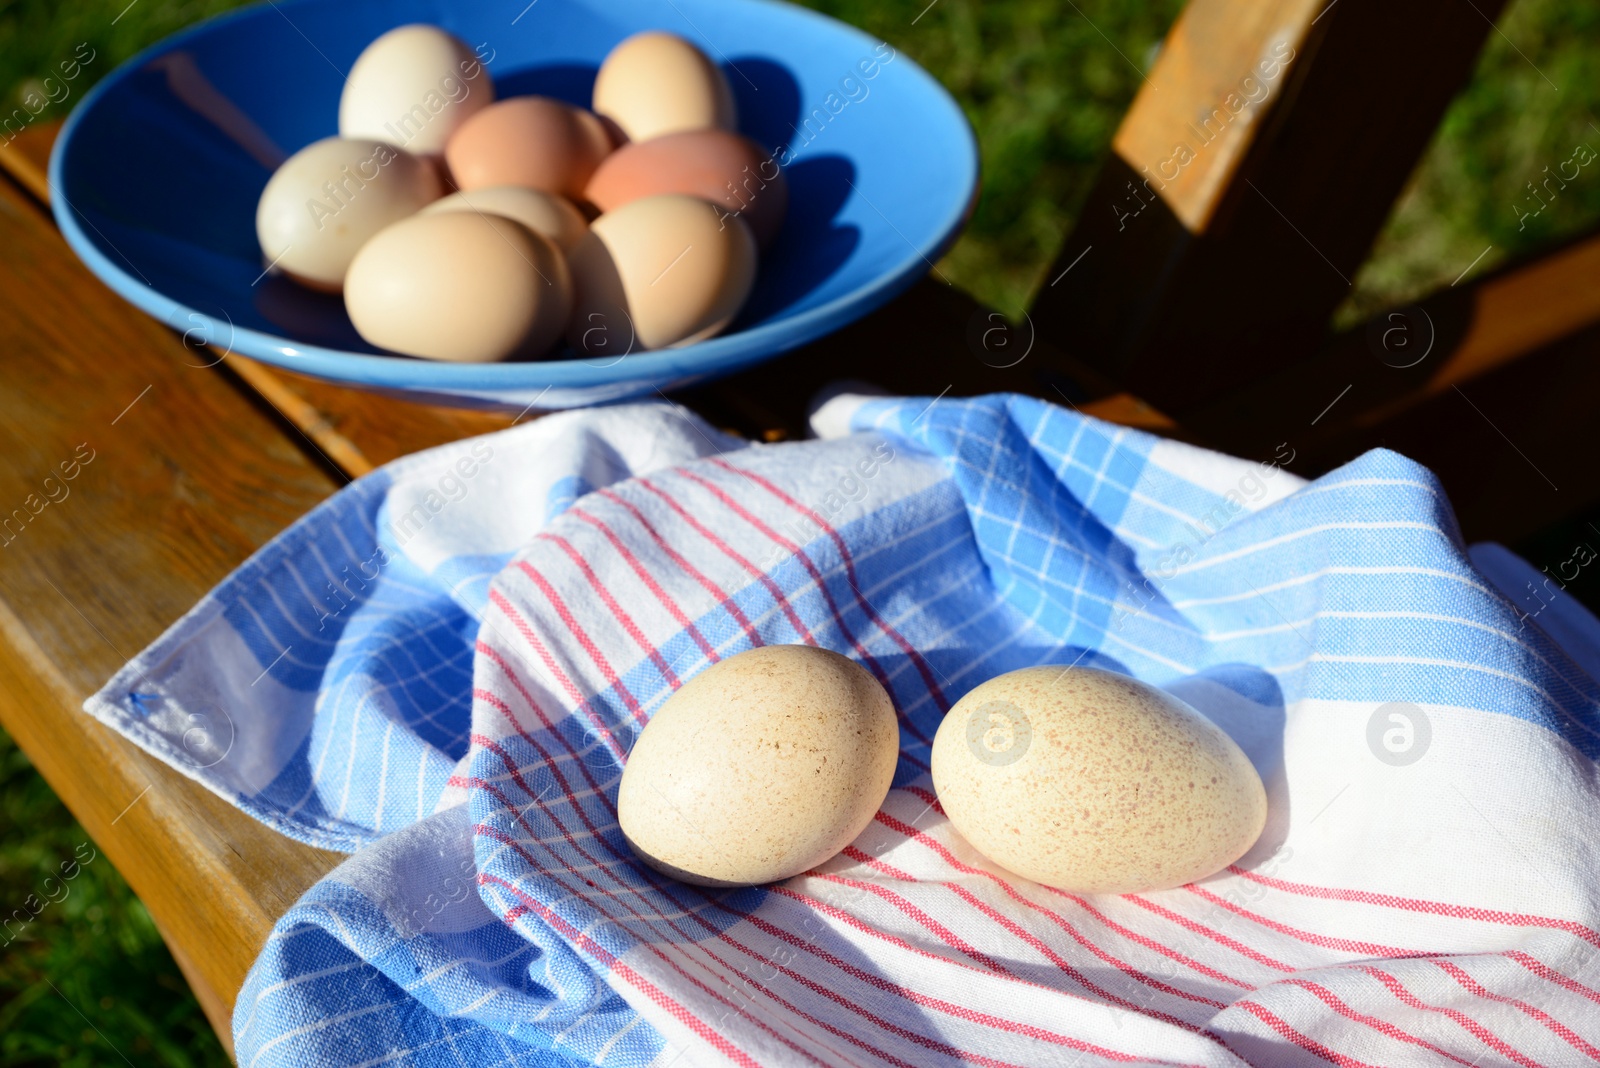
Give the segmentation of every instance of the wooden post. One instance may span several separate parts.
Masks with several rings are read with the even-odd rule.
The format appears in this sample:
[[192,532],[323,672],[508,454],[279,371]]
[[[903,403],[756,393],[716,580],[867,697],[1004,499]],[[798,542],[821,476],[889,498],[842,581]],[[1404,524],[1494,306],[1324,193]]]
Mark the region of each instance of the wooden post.
[[1180,416],[1246,383],[1317,352],[1329,321],[1452,97],[1464,83],[1503,0],[1192,0],[1180,17],[1114,140],[1113,150],[1031,313],[1043,339],[1172,414]]

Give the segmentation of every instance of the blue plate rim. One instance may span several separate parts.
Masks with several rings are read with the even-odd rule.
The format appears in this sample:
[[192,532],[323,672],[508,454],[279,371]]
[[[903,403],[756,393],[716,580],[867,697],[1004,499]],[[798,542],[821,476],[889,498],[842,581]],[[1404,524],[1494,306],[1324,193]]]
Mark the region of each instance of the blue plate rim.
[[[974,208],[979,190],[979,156],[976,136],[963,110],[941,83],[898,48],[896,54],[954,116],[966,151],[958,162],[967,173],[968,194],[921,246],[905,239],[912,253],[871,283],[804,312],[683,347],[629,353],[604,366],[579,358],[476,364],[430,361],[298,344],[288,338],[228,324],[226,351],[326,380],[398,390],[473,391],[477,390],[590,389],[638,383],[642,389],[720,375],[767,359],[821,337],[888,302],[924,274],[955,240]],[[215,338],[219,324],[211,314],[167,297],[105,256],[78,224],[79,210],[64,196],[63,166],[81,120],[106,95],[155,57],[167,53],[220,24],[258,14],[265,7],[293,9],[329,0],[266,0],[205,19],[158,41],[127,59],[87,92],[67,118],[53,148],[47,170],[54,218],[69,246],[104,283],[125,300],[169,326],[180,316],[183,322],[204,324]],[[854,35],[870,46],[881,42],[855,26],[783,0],[741,0],[745,3],[781,8]]]

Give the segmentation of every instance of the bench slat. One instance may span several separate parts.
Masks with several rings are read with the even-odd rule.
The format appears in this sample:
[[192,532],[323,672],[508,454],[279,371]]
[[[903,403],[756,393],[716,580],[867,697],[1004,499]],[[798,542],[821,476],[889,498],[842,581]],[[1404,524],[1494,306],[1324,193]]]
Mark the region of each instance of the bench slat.
[[1267,456],[1285,436],[1298,452],[1296,470],[1322,471],[1379,445],[1399,450],[1431,468],[1443,478],[1468,538],[1512,542],[1600,500],[1600,471],[1592,462],[1593,399],[1600,394],[1600,363],[1593,358],[1600,331],[1600,233],[1593,233],[1526,262],[1508,265],[1470,284],[1447,288],[1412,307],[1381,314],[1368,324],[1335,337],[1316,357],[1264,379],[1221,402],[1190,414],[1185,426],[1206,440],[1244,455]]
[[[9,520],[0,549],[0,721],[147,906],[172,946],[206,1012],[226,1043],[233,999],[272,922],[340,857],[288,841],[82,714],[81,702],[261,544],[330,493],[338,483],[287,439],[281,426],[251,403],[222,372],[186,366],[184,349],[171,332],[112,295],[74,258],[40,208],[8,182],[0,184],[0,347],[7,369],[0,379],[0,520]],[[76,477],[62,480],[63,462]]]

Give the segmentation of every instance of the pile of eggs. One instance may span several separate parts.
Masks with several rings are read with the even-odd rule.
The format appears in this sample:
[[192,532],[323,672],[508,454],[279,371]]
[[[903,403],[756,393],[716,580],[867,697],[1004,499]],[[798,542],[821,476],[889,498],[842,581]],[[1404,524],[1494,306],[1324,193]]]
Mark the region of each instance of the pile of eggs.
[[[939,804],[968,847],[994,865],[1035,882],[1078,893],[1127,893],[1177,887],[1215,873],[1242,857],[1262,834],[1267,816],[1267,793],[1250,759],[1228,735],[1193,708],[1160,689],[1119,674],[1087,668],[1035,667],[1004,674],[976,686],[948,711],[932,741],[931,774]],[[889,792],[900,755],[899,723],[890,696],[870,673],[845,656],[808,645],[758,647],[718,662],[688,681],[654,714],[632,748],[620,782],[617,810],[622,835],[641,862],[682,882],[721,887],[767,884],[809,871],[841,852],[871,823]]]
[[562,338],[581,356],[609,356],[686,344],[718,334],[738,313],[754,284],[759,248],[773,240],[788,208],[784,179],[772,156],[735,132],[734,102],[720,69],[678,35],[650,31],[627,38],[608,55],[595,78],[591,111],[546,97],[497,99],[485,67],[466,44],[435,26],[398,27],[370,43],[350,70],[339,104],[338,134],[301,149],[276,169],[257,202],[256,231],[266,264],[307,287],[342,295],[355,330],[374,346],[410,356],[463,363],[536,358],[550,353]]

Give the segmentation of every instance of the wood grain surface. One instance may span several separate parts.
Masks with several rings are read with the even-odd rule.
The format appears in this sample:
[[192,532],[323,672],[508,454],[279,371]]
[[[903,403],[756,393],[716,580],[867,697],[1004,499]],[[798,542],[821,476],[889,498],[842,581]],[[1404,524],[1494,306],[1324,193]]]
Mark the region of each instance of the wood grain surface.
[[57,119],[25,127],[12,141],[0,143],[0,166],[41,202],[48,203],[51,198],[47,177],[48,160],[55,140],[60,132],[62,120]]
[[190,365],[173,333],[112,295],[73,257],[37,204],[0,179],[0,354],[0,521],[0,660],[0,720],[143,901],[172,944],[213,1024],[226,1042],[233,999],[272,922],[340,857],[286,840],[82,713],[81,702],[259,546],[337,487],[338,479],[310,461],[273,417],[254,406],[224,374]]

